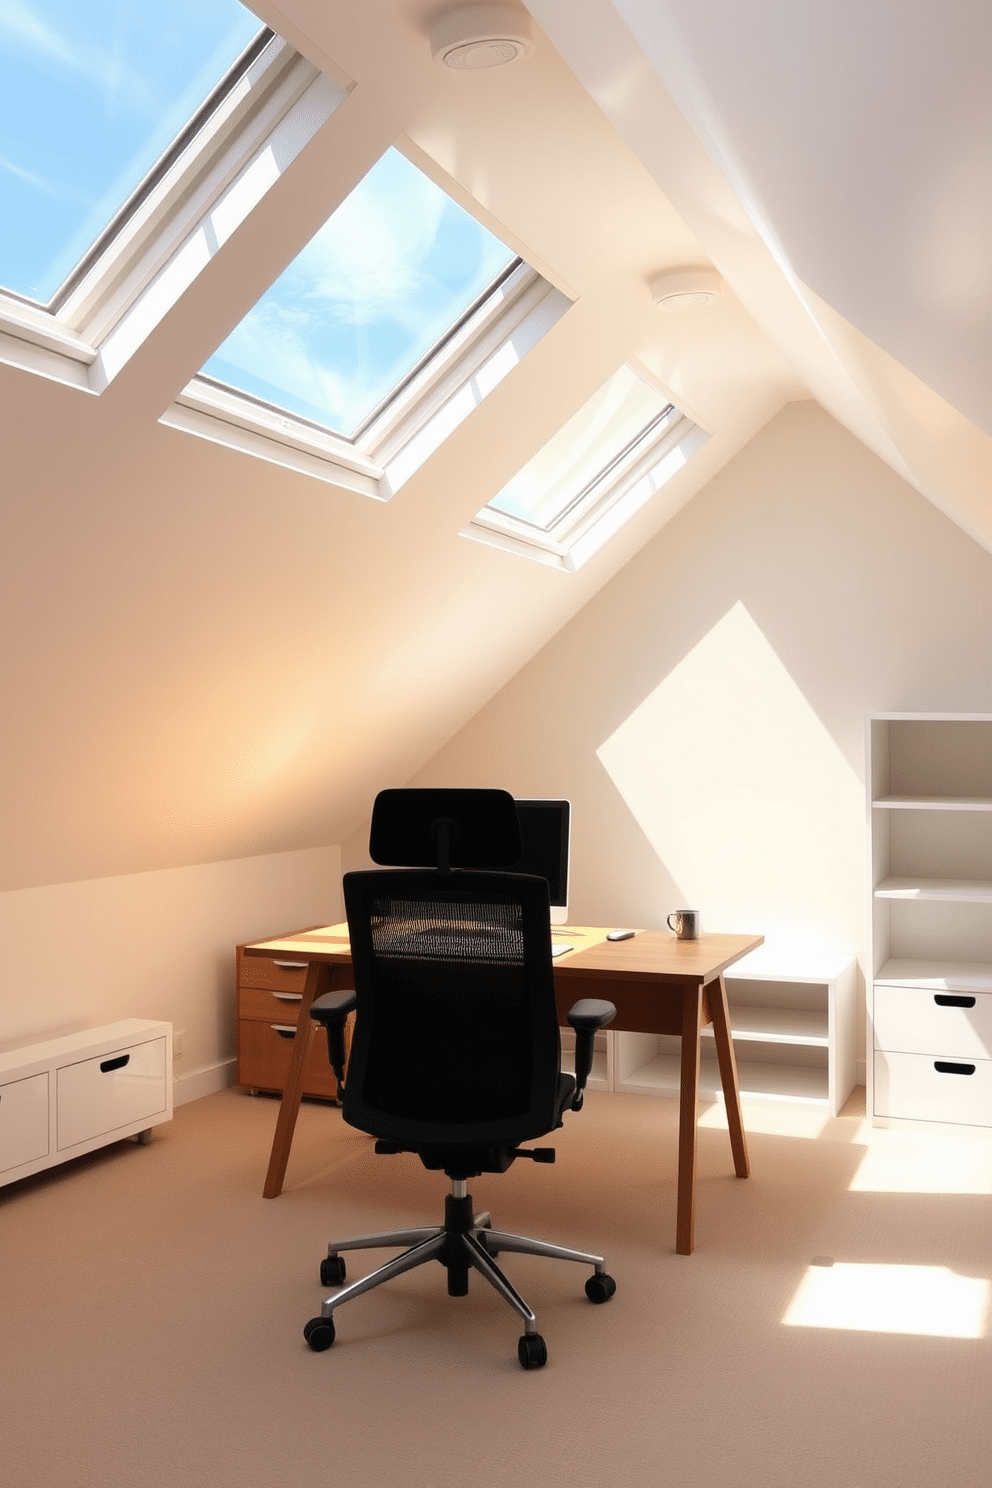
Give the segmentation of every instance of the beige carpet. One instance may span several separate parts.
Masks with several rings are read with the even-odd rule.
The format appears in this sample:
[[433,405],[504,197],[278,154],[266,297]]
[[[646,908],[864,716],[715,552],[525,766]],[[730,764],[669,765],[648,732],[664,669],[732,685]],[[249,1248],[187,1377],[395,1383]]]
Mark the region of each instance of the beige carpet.
[[[869,1131],[855,1113],[829,1122],[806,1107],[750,1106],[753,1178],[736,1181],[717,1109],[702,1120],[696,1254],[674,1255],[675,1102],[594,1093],[558,1136],[556,1168],[518,1162],[508,1175],[474,1182],[477,1205],[493,1208],[495,1224],[605,1253],[619,1292],[605,1307],[586,1302],[580,1267],[508,1255],[505,1268],[536,1311],[550,1354],[546,1369],[526,1374],[516,1363],[517,1317],[477,1278],[467,1299],[448,1299],[440,1266],[420,1269],[340,1311],[333,1350],[313,1355],[302,1341],[302,1324],[319,1309],[318,1262],[331,1235],[436,1220],[445,1184],[410,1157],[374,1158],[370,1140],[343,1127],[335,1109],[305,1105],[283,1196],[268,1202],[259,1196],[277,1106],[230,1091],[183,1108],[147,1149],[126,1143],[0,1191],[0,1480],[6,1488],[89,1488],[94,1485],[290,1488],[305,1484],[514,1487],[524,1484],[678,1485],[682,1488],[955,1488],[992,1481],[992,1364],[987,1295],[992,1268],[992,1142]],[[352,1277],[372,1263],[352,1257]]]

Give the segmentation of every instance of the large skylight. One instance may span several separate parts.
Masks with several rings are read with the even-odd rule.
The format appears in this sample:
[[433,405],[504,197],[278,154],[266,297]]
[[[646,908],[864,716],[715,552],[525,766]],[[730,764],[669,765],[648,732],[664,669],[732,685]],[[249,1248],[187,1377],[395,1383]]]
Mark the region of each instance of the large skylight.
[[261,28],[258,18],[234,0],[35,0],[0,0],[0,285],[25,298],[48,304],[83,256]]
[[388,150],[203,367],[202,376],[348,438],[354,438],[369,418],[465,315],[489,286],[518,262],[512,252],[395,149]]
[[650,382],[627,365],[621,367],[488,503],[464,534],[575,570],[628,520],[686,461],[707,438]]

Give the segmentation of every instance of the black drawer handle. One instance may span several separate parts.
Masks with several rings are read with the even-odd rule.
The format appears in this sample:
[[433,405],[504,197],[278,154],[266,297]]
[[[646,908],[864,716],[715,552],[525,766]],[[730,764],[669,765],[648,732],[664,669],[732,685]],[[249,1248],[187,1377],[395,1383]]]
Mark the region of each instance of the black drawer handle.
[[296,1028],[292,1025],[282,1025],[274,1024],[269,1026],[280,1038],[287,1039],[294,1039],[296,1032]]
[[100,1067],[101,1072],[106,1073],[122,1068],[128,1064],[130,1058],[130,1054],[124,1054],[102,1061]]
[[975,1007],[977,999],[974,995],[944,994],[934,994],[934,1003],[940,1007],[967,1008]]
[[938,1073],[970,1076],[975,1073],[976,1066],[971,1064],[943,1061],[934,1061],[934,1068]]

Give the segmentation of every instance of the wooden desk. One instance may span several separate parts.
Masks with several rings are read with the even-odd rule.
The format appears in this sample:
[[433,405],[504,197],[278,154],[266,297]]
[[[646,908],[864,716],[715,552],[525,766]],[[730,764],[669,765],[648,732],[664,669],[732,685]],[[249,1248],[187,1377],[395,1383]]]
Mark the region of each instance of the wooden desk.
[[[676,1252],[689,1255],[693,1249],[697,1120],[701,1028],[712,1022],[725,1103],[735,1172],[741,1178],[749,1176],[749,1160],[741,1113],[735,1056],[730,1035],[723,971],[763,942],[762,936],[712,934],[681,943],[665,932],[641,931],[625,942],[606,942],[604,928],[555,926],[554,941],[565,939],[576,948],[555,960],[554,971],[560,1021],[564,1025],[567,1009],[580,997],[606,997],[617,1006],[616,1030],[681,1035],[681,1065]],[[350,985],[351,961],[346,923],[292,934],[244,947],[245,955],[286,956],[309,963],[290,1068],[279,1111],[263,1194],[271,1199],[281,1192],[301,1098],[304,1068],[314,1025],[308,1014],[313,999],[325,991]]]

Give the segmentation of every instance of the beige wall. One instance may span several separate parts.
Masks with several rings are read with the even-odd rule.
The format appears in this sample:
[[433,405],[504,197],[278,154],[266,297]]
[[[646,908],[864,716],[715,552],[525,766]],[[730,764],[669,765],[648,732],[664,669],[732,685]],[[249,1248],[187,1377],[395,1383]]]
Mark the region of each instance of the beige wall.
[[[524,794],[567,794],[574,803],[572,920],[658,926],[677,904],[700,908],[707,928],[759,930],[783,948],[806,945],[863,950],[864,920],[864,714],[884,710],[992,711],[992,558],[812,402],[789,405],[433,759],[411,784],[497,784]],[[343,847],[346,867],[363,861],[363,831]]]
[[176,1063],[177,1101],[196,1097],[233,1080],[234,1032],[234,945],[301,925],[340,919],[340,851],[330,847],[16,891],[0,894],[0,1048],[128,1017],[163,1018],[185,1032],[183,1058]]

